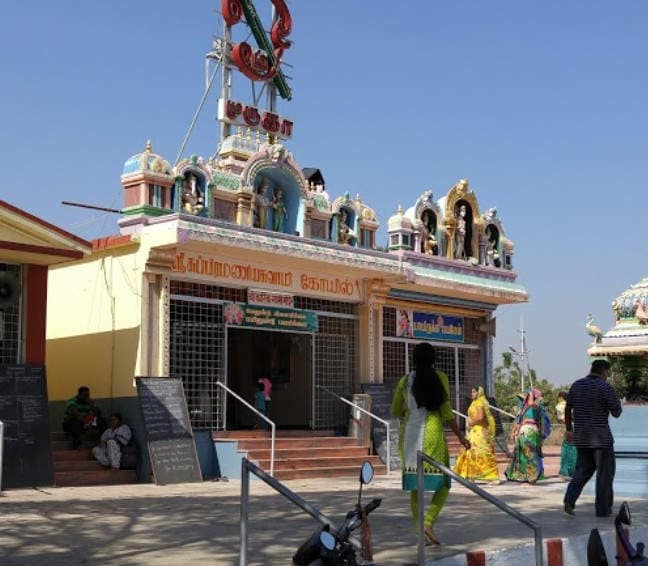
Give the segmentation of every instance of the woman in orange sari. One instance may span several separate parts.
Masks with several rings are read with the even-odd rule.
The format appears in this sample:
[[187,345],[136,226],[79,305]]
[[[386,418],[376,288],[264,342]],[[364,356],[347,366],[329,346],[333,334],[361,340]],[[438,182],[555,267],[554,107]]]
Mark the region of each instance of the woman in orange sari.
[[472,388],[472,402],[468,410],[467,424],[470,428],[468,439],[470,443],[470,449],[461,451],[453,470],[463,477],[473,481],[484,481],[499,484],[499,475],[493,443],[495,432],[495,421],[490,410],[489,403],[485,396],[483,388]]

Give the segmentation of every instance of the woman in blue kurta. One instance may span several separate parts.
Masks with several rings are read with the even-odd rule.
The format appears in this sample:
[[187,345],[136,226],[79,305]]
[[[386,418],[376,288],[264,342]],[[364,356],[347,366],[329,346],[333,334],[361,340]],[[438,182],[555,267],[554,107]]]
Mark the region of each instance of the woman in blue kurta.
[[[449,453],[444,431],[445,424],[451,428],[465,447],[470,449],[470,444],[456,425],[449,400],[449,387],[447,375],[434,369],[435,355],[433,347],[426,343],[420,343],[414,348],[413,359],[415,370],[401,379],[394,393],[391,410],[394,416],[401,418],[399,448],[403,472],[403,488],[411,491],[411,508],[413,520],[416,526],[418,512],[416,483],[411,481],[416,474],[417,454],[419,450],[447,466],[449,465]],[[424,470],[427,478],[433,479],[435,492],[431,504],[425,512],[424,521],[426,543],[431,544],[440,544],[439,540],[432,528],[449,493],[450,479],[425,463]]]

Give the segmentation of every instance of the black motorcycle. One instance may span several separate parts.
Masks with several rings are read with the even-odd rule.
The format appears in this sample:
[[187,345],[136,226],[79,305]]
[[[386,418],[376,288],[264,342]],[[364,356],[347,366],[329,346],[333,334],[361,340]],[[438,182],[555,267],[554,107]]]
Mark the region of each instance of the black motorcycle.
[[[362,507],[362,487],[372,481],[374,474],[373,466],[367,461],[361,466],[358,500],[354,509],[348,512],[342,525],[336,532],[331,532],[331,525],[325,525],[314,532],[308,540],[301,545],[293,557],[293,564],[297,566],[354,566],[363,565],[368,566],[373,565],[370,526],[367,516],[381,504],[381,499],[373,499],[367,506]],[[350,539],[352,532],[361,527],[361,562],[357,562],[356,550]]]
[[[631,524],[631,513],[627,502],[623,502],[616,517],[614,522],[617,541],[625,553],[624,561],[624,566],[641,565],[648,566],[648,557],[644,557],[644,543],[638,542],[636,548],[632,546],[623,526]],[[592,529],[588,542],[587,552],[588,560],[588,566],[607,566],[609,565],[602,540],[597,529]]]

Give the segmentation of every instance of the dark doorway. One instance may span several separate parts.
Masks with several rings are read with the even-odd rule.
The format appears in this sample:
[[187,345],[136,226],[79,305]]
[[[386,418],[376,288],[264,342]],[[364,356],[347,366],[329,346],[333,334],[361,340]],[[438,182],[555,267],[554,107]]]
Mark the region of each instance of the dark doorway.
[[[280,332],[235,328],[229,327],[228,332],[227,385],[253,406],[257,381],[263,376],[269,377],[273,384],[269,418],[275,422],[278,427],[289,428],[310,428],[312,415],[312,338],[310,334]],[[227,429],[250,428],[254,425],[256,418],[253,412],[231,396],[228,396],[227,409]]]

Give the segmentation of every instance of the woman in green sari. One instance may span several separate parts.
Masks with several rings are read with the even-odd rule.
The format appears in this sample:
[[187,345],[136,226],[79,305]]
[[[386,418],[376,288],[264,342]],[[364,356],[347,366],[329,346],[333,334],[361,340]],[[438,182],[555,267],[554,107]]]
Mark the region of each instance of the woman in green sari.
[[514,452],[513,459],[505,471],[506,478],[511,481],[524,482],[534,484],[539,480],[545,479],[542,452],[542,441],[549,433],[546,412],[541,404],[542,394],[540,390],[533,388],[521,399],[522,395],[518,395],[521,405],[511,434],[514,446]]
[[[466,448],[470,448],[470,444],[456,424],[449,400],[449,387],[447,375],[434,369],[435,355],[433,347],[427,343],[418,343],[414,350],[413,359],[415,370],[401,379],[395,391],[391,408],[392,414],[401,419],[399,442],[399,449],[403,472],[403,489],[411,491],[410,497],[412,516],[416,526],[418,512],[416,482],[417,451],[421,450],[427,455],[448,466],[450,461],[444,429],[445,425],[449,426]],[[424,532],[427,544],[440,544],[439,540],[432,528],[449,493],[450,480],[438,470],[425,463],[426,484],[435,491],[431,503],[424,514]]]

